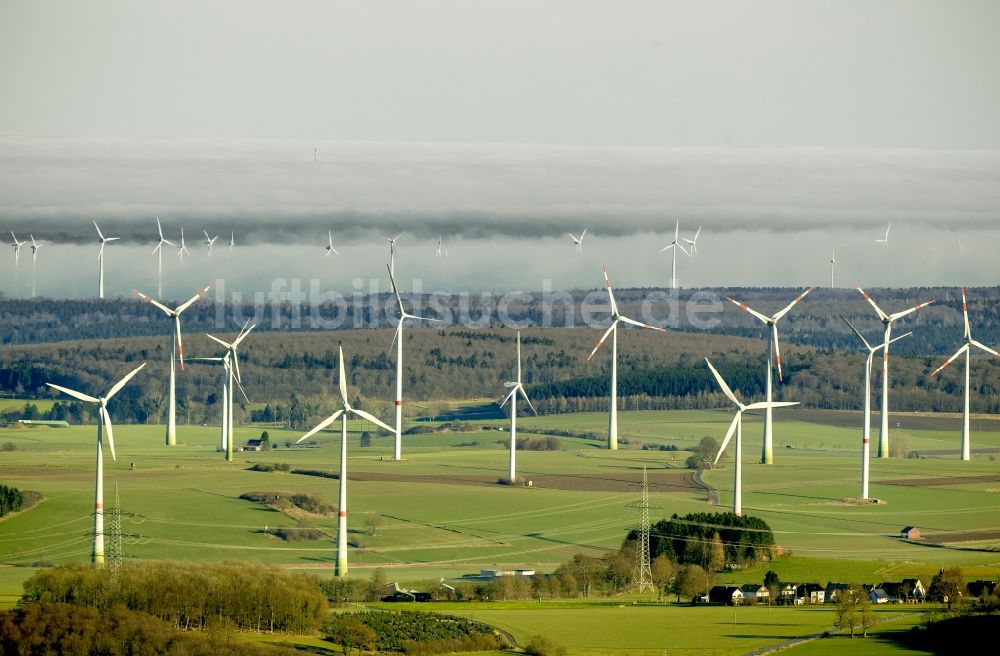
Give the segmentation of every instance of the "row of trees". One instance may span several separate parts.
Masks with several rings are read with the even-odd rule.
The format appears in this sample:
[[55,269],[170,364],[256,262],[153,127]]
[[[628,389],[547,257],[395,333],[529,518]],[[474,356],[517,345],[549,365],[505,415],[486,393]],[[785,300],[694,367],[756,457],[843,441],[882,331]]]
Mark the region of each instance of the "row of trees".
[[15,487],[8,486],[5,484],[0,484],[0,517],[21,510],[24,504],[24,495],[20,490]]

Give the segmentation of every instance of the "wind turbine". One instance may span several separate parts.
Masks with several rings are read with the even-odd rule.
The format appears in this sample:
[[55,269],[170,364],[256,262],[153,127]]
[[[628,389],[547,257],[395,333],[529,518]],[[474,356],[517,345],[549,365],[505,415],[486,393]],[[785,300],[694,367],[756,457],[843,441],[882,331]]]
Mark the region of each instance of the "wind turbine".
[[181,263],[183,263],[183,258],[185,254],[190,255],[190,254],[185,244],[184,229],[185,228],[181,227],[181,234],[180,243],[178,247],[178,255],[180,259]]
[[435,253],[436,257],[447,257],[447,249],[443,245],[441,236],[439,236],[438,241],[437,249]]
[[165,243],[171,246],[175,246],[173,243],[165,239],[159,219],[157,216],[156,220],[159,236],[159,240],[152,253],[158,255],[158,279],[157,298],[163,298],[162,287],[162,247]]
[[387,237],[383,237],[390,245],[390,260],[389,265],[390,273],[394,275],[394,265],[396,248],[395,245],[397,239],[404,233],[402,232],[391,238]]
[[119,237],[105,237],[94,220],[94,224],[100,238],[99,265],[99,298],[104,299],[104,251],[106,243],[119,239]]
[[181,370],[184,369],[183,347],[180,320],[181,314],[196,301],[202,297],[214,285],[210,283],[207,287],[197,292],[192,298],[173,309],[167,307],[151,297],[137,290],[133,291],[142,299],[164,312],[167,317],[173,319],[173,328],[171,332],[171,345],[170,368],[168,391],[168,413],[166,431],[165,444],[169,446],[176,446],[176,363],[179,358]]
[[673,241],[662,249],[660,251],[661,253],[673,249],[672,266],[671,289],[676,289],[677,287],[676,267],[677,251],[678,249],[690,257],[691,253],[686,250],[679,240],[679,220],[675,226],[675,236]]
[[856,287],[866,300],[872,305],[884,327],[881,403],[881,416],[878,453],[878,458],[889,458],[889,429],[888,406],[889,374],[888,357],[889,351],[888,346],[890,342],[892,323],[934,302],[930,300],[894,314],[886,314],[863,289]]
[[235,434],[234,427],[234,417],[233,392],[234,386],[238,386],[243,394],[244,398],[249,402],[241,384],[241,377],[238,358],[238,349],[239,345],[256,325],[249,325],[250,319],[247,320],[242,329],[231,344],[209,334],[207,336],[227,349],[224,360],[228,360],[227,371],[228,382],[225,401],[226,405],[225,421],[226,443],[226,460],[232,463],[233,457],[232,451]]
[[229,423],[228,418],[231,412],[229,405],[229,394],[230,362],[228,351],[224,357],[205,357],[189,358],[192,361],[221,364],[224,368],[222,379],[222,412],[220,442],[220,448],[222,452],[227,452]]
[[683,238],[683,241],[687,242],[691,249],[691,256],[697,255],[697,248],[696,243],[701,231],[702,227],[700,225],[693,240],[691,239]]
[[[871,369],[875,352],[886,345],[880,343],[873,347],[842,314],[842,318],[863,343],[867,351],[867,356],[865,366],[865,385],[864,414],[862,432],[862,459],[861,498],[867,501],[869,494],[870,436],[871,396]],[[908,332],[891,340],[891,343],[899,340],[913,333]]]
[[888,238],[889,234],[889,230],[891,226],[891,222],[888,222],[884,237],[881,239],[875,239],[874,242],[882,244],[883,248],[887,246]]
[[324,256],[328,256],[332,254],[340,254],[336,250],[333,245],[332,230],[328,230],[328,244],[326,247],[326,251]]
[[[773,400],[772,391],[772,358],[776,363],[779,382],[783,380],[777,329],[777,322],[787,314],[793,306],[799,302],[810,292],[815,288],[810,287],[780,311],[771,316],[764,315],[752,309],[746,304],[727,296],[727,299],[757,318],[770,328],[769,349],[767,359],[766,388],[766,402],[770,404]],[[773,421],[771,406],[766,406],[762,452],[760,463],[765,464],[773,464],[773,431],[772,427]]]
[[610,334],[612,337],[611,372],[608,443],[608,449],[617,450],[617,329],[620,322],[640,327],[666,332],[663,328],[658,327],[636,321],[620,314],[613,293],[612,287],[605,267],[603,267],[605,280],[605,287],[608,293],[611,308],[612,324],[597,343],[587,359],[589,362]]
[[741,516],[742,508],[742,419],[743,413],[748,410],[766,409],[770,412],[773,408],[797,405],[799,402],[758,402],[745,405],[738,400],[727,384],[708,359],[706,359],[708,366],[725,395],[737,406],[737,413],[730,425],[724,440],[715,459],[716,464],[720,459],[735,431],[736,435],[734,479],[734,500],[733,513]]
[[508,481],[513,486],[516,479],[516,470],[515,466],[516,454],[516,437],[517,395],[519,391],[533,412],[537,417],[537,412],[531,403],[523,387],[521,372],[520,333],[518,330],[517,335],[517,376],[515,381],[504,383],[505,387],[511,391],[500,405],[504,406],[509,399],[511,403],[510,444],[509,468]]
[[33,299],[36,295],[36,268],[37,252],[43,244],[35,241],[33,235],[29,235],[31,243],[32,263],[32,291],[31,295]]
[[995,356],[1000,356],[998,352],[971,338],[970,326],[968,316],[965,289],[962,287],[962,307],[964,323],[964,336],[965,344],[959,348],[957,352],[931,373],[932,377],[939,373],[960,355],[965,354],[965,380],[961,453],[961,460],[970,461],[970,355],[973,346]]
[[202,230],[205,236],[205,243],[207,247],[208,255],[210,257],[213,250],[214,243],[218,238],[218,234],[214,237],[210,237],[206,230]]
[[11,245],[14,250],[15,260],[15,267],[19,266],[20,251],[21,247],[27,242],[23,241],[18,241],[16,237],[12,231],[10,233],[13,241]]
[[341,419],[341,449],[339,479],[338,524],[337,552],[335,576],[342,577],[347,575],[347,490],[346,486],[347,470],[347,419],[350,414],[367,420],[392,433],[393,429],[372,415],[362,410],[351,407],[348,400],[343,351],[341,346],[339,352],[339,389],[342,400],[341,408],[300,438],[297,444],[326,428],[339,418]]
[[394,280],[392,269],[388,266],[390,280],[393,292],[396,299],[400,315],[393,338],[397,349],[396,357],[395,412],[395,436],[393,460],[397,461],[401,460],[402,401],[402,383],[403,373],[402,369],[403,327],[406,319],[412,319],[426,321],[441,321],[437,319],[426,318],[410,314],[405,311],[399,292]]
[[571,238],[575,244],[577,254],[582,252],[582,242],[587,232],[587,229],[584,230],[579,237],[577,237],[571,233],[567,233]]
[[235,245],[234,232],[231,232],[231,238],[228,245],[229,250],[231,251],[234,249]]
[[831,250],[831,257],[829,261],[831,265],[831,286],[830,284],[831,289],[835,287],[834,282],[834,269],[836,261],[835,256],[835,250]]
[[102,567],[104,563],[103,478],[103,451],[104,431],[106,431],[108,444],[113,459],[116,460],[111,419],[107,409],[107,402],[146,365],[143,363],[117,382],[109,391],[106,396],[96,398],[71,389],[47,382],[46,385],[82,401],[99,404],[99,418],[97,424],[97,436],[94,529],[92,557],[92,561],[97,567]]

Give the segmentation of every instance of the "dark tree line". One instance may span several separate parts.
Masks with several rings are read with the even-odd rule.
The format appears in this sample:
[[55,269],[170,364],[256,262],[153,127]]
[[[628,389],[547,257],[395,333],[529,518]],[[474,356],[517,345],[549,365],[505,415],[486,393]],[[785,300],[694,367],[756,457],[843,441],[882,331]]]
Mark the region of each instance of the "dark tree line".
[[23,507],[24,501],[24,494],[18,489],[4,484],[0,484],[0,517],[13,512],[18,512]]
[[[770,558],[775,543],[772,531],[765,521],[757,517],[727,513],[694,513],[680,517],[676,514],[652,525],[650,529],[650,552],[653,556],[662,554],[676,563],[705,565],[712,557],[711,551],[716,540],[721,541],[725,563],[751,563]],[[634,531],[628,535],[631,540],[637,537]]]

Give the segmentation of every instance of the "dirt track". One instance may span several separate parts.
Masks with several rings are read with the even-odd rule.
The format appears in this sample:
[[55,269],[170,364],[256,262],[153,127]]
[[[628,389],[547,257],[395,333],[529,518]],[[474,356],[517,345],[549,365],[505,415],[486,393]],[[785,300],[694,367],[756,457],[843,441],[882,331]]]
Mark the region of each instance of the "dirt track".
[[929,487],[968,484],[975,484],[1000,482],[1000,475],[982,475],[978,476],[949,476],[883,480],[877,482],[878,484],[908,486],[917,487]]

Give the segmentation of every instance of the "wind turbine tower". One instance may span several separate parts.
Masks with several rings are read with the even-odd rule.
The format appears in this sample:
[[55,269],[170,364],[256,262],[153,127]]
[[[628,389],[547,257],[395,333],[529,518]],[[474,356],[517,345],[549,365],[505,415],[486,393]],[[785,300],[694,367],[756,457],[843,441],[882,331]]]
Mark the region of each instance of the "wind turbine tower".
[[104,299],[104,253],[106,244],[119,239],[119,237],[105,237],[94,220],[94,225],[98,233],[100,240],[100,249],[98,258],[99,262],[99,298]]
[[93,535],[92,562],[100,568],[105,564],[103,481],[103,445],[106,432],[106,438],[113,460],[116,460],[111,419],[107,409],[107,402],[145,366],[145,362],[128,374],[114,385],[104,397],[95,397],[64,387],[51,383],[45,384],[79,400],[99,405],[97,427],[94,526]]
[[347,418],[352,414],[360,418],[365,419],[391,432],[393,429],[372,415],[359,409],[354,408],[349,404],[342,346],[339,350],[339,389],[342,400],[341,408],[300,438],[297,444],[329,426],[339,418],[341,422],[341,445],[339,483],[337,551],[335,576],[344,577],[348,573],[347,550]]
[[516,479],[516,446],[517,394],[521,394],[531,410],[537,417],[537,412],[531,403],[523,386],[521,372],[520,335],[518,330],[517,337],[517,356],[516,381],[506,382],[504,386],[511,390],[501,404],[502,408],[509,400],[511,404],[510,409],[511,414],[508,482],[514,486]]
[[[675,236],[672,242],[659,251],[662,253],[668,250],[673,250],[672,257],[672,266],[671,289],[677,289],[676,263],[677,259],[677,251],[679,250],[690,257],[691,253],[685,249],[683,245],[680,243],[679,232],[679,220],[675,226]],[[695,242],[691,242],[693,246]]]

